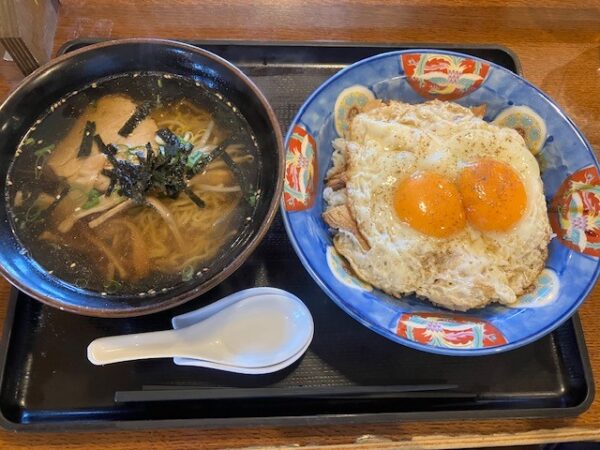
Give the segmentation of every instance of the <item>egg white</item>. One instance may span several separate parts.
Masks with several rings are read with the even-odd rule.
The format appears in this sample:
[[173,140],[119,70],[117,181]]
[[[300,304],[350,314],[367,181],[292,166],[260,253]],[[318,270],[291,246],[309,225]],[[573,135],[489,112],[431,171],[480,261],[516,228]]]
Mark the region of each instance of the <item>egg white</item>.
[[[454,103],[434,101],[416,105],[393,102],[360,114],[353,119],[349,140],[337,140],[336,163],[345,165],[347,178],[346,189],[337,192],[325,191],[325,199],[332,206],[344,201],[350,208],[360,231],[371,247],[365,251],[350,232],[338,232],[334,238],[336,248],[349,262],[360,278],[394,296],[415,293],[449,309],[464,310],[485,306],[493,301],[511,305],[531,285],[544,266],[551,233],[538,163],[517,132],[488,123],[474,115],[470,110]],[[500,233],[482,233],[470,226],[448,238],[436,238],[420,233],[398,219],[393,206],[393,192],[398,181],[420,170],[432,170],[455,181],[464,166],[483,158],[489,158],[508,164],[523,181],[527,196],[527,207],[524,215],[511,231]]]

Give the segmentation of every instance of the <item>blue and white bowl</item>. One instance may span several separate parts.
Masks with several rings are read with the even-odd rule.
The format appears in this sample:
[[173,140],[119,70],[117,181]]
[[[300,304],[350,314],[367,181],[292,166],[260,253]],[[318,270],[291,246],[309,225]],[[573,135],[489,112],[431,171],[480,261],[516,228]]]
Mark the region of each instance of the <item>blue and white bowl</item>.
[[[298,112],[286,136],[286,170],[282,210],[287,232],[298,255],[308,272],[336,304],[365,326],[391,340],[416,349],[439,354],[467,356],[498,353],[525,345],[551,332],[574,313],[592,289],[599,274],[600,240],[600,178],[597,161],[589,144],[572,122],[551,99],[524,79],[501,67],[481,59],[457,53],[437,50],[408,50],[382,54],[358,62],[334,75],[313,93]],[[492,120],[509,107],[528,106],[546,123],[546,137],[539,142],[542,147],[538,155],[551,223],[556,236],[549,245],[549,257],[533,291],[521,297],[517,305],[510,307],[494,305],[467,313],[450,312],[410,295],[397,300],[364,283],[347,271],[343,260],[334,249],[330,233],[321,216],[323,211],[323,178],[331,164],[332,142],[338,135],[334,111],[338,98],[343,91],[356,86],[358,94],[337,105],[338,116],[370,97],[416,103],[435,98],[455,101],[465,106],[487,104],[486,120]],[[527,129],[531,122],[517,114],[507,122],[519,128],[527,137],[535,140],[538,129]]]

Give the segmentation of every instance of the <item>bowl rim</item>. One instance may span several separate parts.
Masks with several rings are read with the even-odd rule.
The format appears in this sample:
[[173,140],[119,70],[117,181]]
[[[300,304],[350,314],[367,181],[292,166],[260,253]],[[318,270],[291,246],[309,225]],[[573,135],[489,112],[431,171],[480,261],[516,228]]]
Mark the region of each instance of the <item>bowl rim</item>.
[[[345,312],[364,326],[390,340],[414,349],[430,353],[451,356],[479,356],[497,354],[507,351],[513,350],[533,342],[552,332],[570,318],[578,309],[589,295],[600,275],[600,259],[597,258],[596,267],[592,276],[579,298],[567,311],[564,315],[549,325],[522,339],[498,346],[472,349],[454,349],[423,344],[404,338],[392,333],[389,329],[374,325],[362,317],[355,311],[339,299],[337,295],[318,274],[309,261],[298,242],[293,232],[289,217],[289,213],[304,213],[309,210],[294,212],[286,211],[283,199],[280,200],[280,208],[285,228],[289,239],[304,267],[314,280],[333,302]],[[344,68],[323,82],[304,102],[291,122],[286,133],[285,142],[286,151],[295,126],[301,123],[301,118],[312,103],[318,98],[322,91],[347,73],[358,67],[383,59],[394,57],[405,54],[442,54],[466,58],[484,63],[513,77],[544,98],[560,117],[569,125],[584,144],[591,156],[595,167],[600,170],[598,160],[589,142],[580,130],[551,97],[523,77],[493,62],[471,55],[450,50],[421,48],[415,48],[381,53],[356,62]],[[311,209],[317,206],[315,202]]]
[[[28,84],[62,62],[79,57],[79,55],[105,48],[114,47],[121,45],[154,45],[174,47],[197,54],[215,62],[242,81],[259,101],[266,113],[275,137],[278,169],[276,176],[277,182],[263,222],[237,256],[219,272],[207,281],[191,285],[189,289],[175,296],[166,297],[164,301],[141,307],[130,307],[116,310],[67,304],[53,297],[39,294],[36,289],[24,281],[13,277],[0,263],[0,274],[15,287],[26,294],[50,306],[63,310],[86,316],[112,318],[137,317],[173,308],[187,302],[218,285],[237,270],[253,252],[264,237],[271,225],[278,211],[277,206],[283,190],[283,178],[285,170],[285,150],[282,132],[278,119],[266,97],[254,82],[235,65],[223,58],[211,52],[196,46],[175,40],[152,38],[129,38],[104,41],[81,48],[54,58],[25,77],[18,85],[0,104],[0,111],[24,90]],[[79,295],[73,291],[72,296]],[[110,294],[104,297],[110,299]]]

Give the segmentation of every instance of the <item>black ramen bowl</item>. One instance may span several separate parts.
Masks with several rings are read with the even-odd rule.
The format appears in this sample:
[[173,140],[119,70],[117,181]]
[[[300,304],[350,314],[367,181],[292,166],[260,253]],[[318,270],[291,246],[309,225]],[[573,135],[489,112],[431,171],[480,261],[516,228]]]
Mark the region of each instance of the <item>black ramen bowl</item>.
[[3,203],[0,211],[0,271],[15,286],[29,295],[47,304],[79,314],[104,317],[126,317],[143,315],[167,309],[183,303],[212,288],[234,272],[254,250],[270,226],[276,213],[282,189],[284,158],[283,140],[276,116],[262,93],[239,69],[216,55],[192,46],[172,41],[148,39],[130,39],[97,44],[55,59],[28,76],[0,107],[0,187],[5,193],[7,172],[19,143],[27,131],[48,107],[66,95],[99,79],[134,71],[166,72],[190,78],[221,94],[240,110],[255,135],[261,162],[257,188],[261,190],[261,198],[256,206],[251,220],[246,223],[229,249],[211,264],[201,278],[174,286],[166,292],[143,296],[107,295],[74,287],[49,274],[28,255],[15,236],[9,222],[7,199]]

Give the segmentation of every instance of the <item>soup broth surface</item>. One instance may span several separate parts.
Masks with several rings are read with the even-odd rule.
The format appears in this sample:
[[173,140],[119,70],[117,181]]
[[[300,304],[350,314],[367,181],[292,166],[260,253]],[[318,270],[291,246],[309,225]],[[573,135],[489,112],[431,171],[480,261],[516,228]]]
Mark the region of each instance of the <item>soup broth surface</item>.
[[151,72],[126,74],[98,81],[63,98],[38,119],[22,140],[8,173],[6,197],[12,227],[23,248],[43,270],[69,284],[108,295],[151,295],[207,275],[210,270],[248,229],[261,194],[257,189],[260,161],[255,139],[246,120],[223,96],[192,80],[169,74]]

